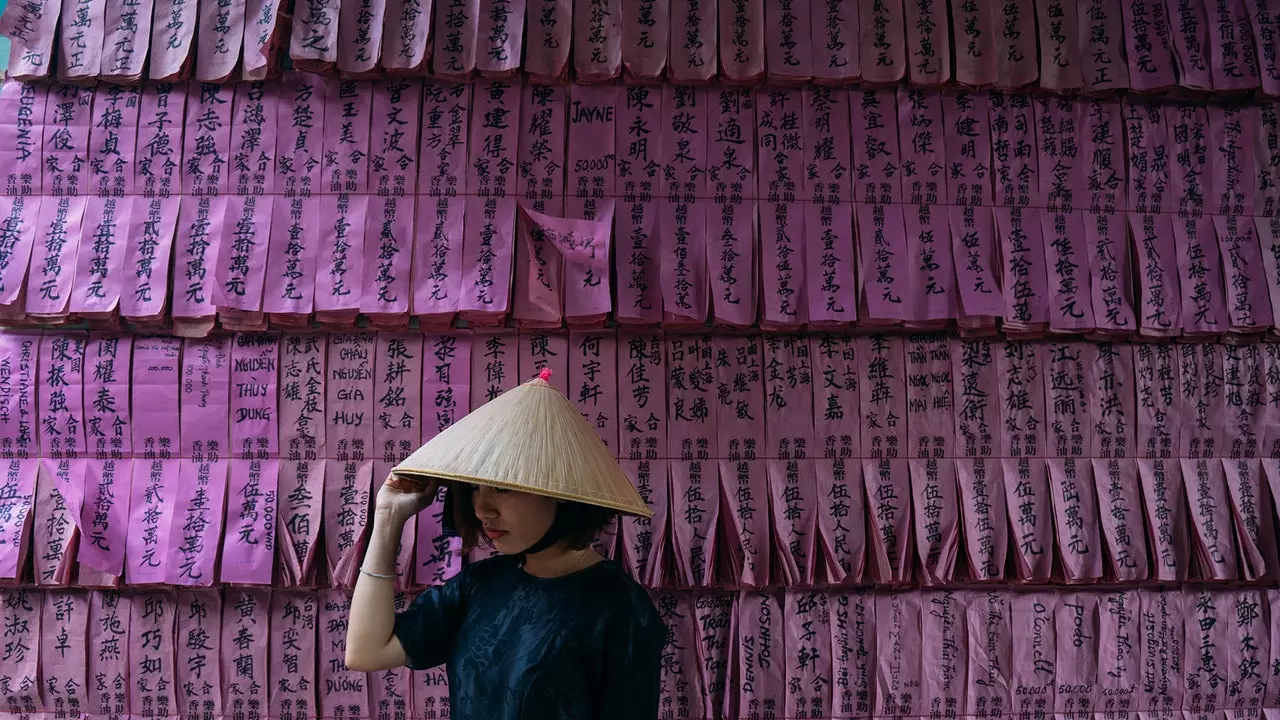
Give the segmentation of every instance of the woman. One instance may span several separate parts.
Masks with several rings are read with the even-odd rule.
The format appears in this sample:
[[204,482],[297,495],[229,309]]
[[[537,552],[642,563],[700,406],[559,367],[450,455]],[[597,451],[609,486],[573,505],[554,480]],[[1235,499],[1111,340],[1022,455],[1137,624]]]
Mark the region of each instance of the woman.
[[[617,511],[649,517],[649,511],[615,461],[574,406],[548,383],[549,373],[508,392],[463,419],[412,454],[379,489],[367,553],[353,594],[345,661],[352,671],[374,671],[404,666],[419,670],[447,664],[453,720],[654,720],[658,713],[660,662],[668,631],[644,590],[589,545]],[[468,566],[442,586],[425,590],[398,616],[394,610],[395,559],[405,523],[432,503],[441,479],[449,482],[454,523],[468,550],[483,536],[500,555]]]

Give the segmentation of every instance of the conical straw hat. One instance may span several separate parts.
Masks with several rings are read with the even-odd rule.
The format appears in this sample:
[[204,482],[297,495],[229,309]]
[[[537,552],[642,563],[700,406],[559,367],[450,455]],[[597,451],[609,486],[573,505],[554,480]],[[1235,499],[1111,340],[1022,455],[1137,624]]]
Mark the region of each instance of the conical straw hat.
[[548,381],[550,370],[544,370],[539,378],[525,382],[466,415],[417,450],[392,471],[398,475],[459,481],[513,490],[604,507],[634,516],[653,517],[651,512],[609,450],[577,408]]

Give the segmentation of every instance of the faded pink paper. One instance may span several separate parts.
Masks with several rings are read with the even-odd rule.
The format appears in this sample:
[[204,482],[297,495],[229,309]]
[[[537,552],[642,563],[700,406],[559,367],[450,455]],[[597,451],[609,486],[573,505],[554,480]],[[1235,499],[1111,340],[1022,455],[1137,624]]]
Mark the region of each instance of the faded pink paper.
[[[1183,651],[1184,644],[1191,639],[1188,630],[1191,620],[1184,617],[1184,593],[1181,589],[1139,590],[1142,631],[1139,636],[1143,679],[1139,692],[1139,710],[1147,716],[1167,717],[1176,715],[1182,706],[1185,678]],[[1185,599],[1193,602],[1193,597],[1188,593]]]
[[[654,248],[658,246],[658,208],[657,197],[660,193],[661,171],[659,146],[660,130],[663,121],[661,93],[655,88],[640,86],[625,86],[619,94],[617,112],[617,182],[622,195],[622,204],[617,210],[615,272],[618,279],[618,295],[614,312],[618,322],[624,324],[657,324],[662,319],[662,300],[660,278],[661,257],[655,257]],[[641,2],[641,6],[655,6],[658,2]],[[661,4],[665,13],[665,0]]]
[[[95,720],[115,719],[126,715],[125,710],[134,702],[138,686],[127,681],[132,672],[133,654],[144,655],[141,640],[135,644],[131,635],[133,597],[114,591],[92,591],[87,594],[87,624],[84,615],[79,615],[80,627],[71,631],[82,633],[87,630],[88,638],[85,651],[88,657],[84,670],[85,689],[88,695],[82,711]],[[150,639],[153,647],[157,641],[172,648],[172,638],[159,636]],[[66,613],[73,616],[84,611],[67,607]],[[80,674],[72,670],[70,679],[79,679]],[[171,652],[168,661],[171,670],[173,660]],[[135,600],[142,604],[146,595]],[[99,677],[110,681],[96,682]],[[172,673],[167,682],[172,686]]]
[[1125,64],[1123,14],[1119,5],[1102,0],[1082,0],[1077,5],[1077,26],[1079,30],[1079,59],[1078,63],[1082,88],[1087,93],[1099,93],[1130,88],[1129,66]]
[[1224,422],[1228,425],[1230,445],[1223,454],[1233,458],[1255,458],[1260,456],[1268,413],[1266,401],[1267,395],[1266,365],[1263,355],[1263,347],[1258,345],[1232,345],[1224,344],[1219,346],[1223,380],[1227,387],[1225,395],[1226,407]]
[[[603,1],[588,4],[577,10],[584,23],[580,28],[575,20],[575,6],[568,0],[526,0],[527,41],[522,69],[538,82],[549,82],[563,81],[567,77],[570,48],[576,29],[586,44],[586,32],[594,33],[598,43],[604,42],[604,28],[611,16],[609,2]],[[578,56],[593,57],[593,52],[583,48]],[[590,31],[585,26],[594,17],[595,23]],[[613,17],[619,10],[615,2]],[[597,46],[594,52],[601,52]]]
[[[177,614],[175,640],[177,652],[175,680],[177,684],[177,715],[182,720],[213,720],[223,716],[223,685],[220,659],[222,655],[223,641],[222,635],[223,603],[220,591],[212,588],[202,589],[187,588],[178,591],[175,608]],[[228,644],[228,657],[232,647]]]
[[[375,354],[373,406],[374,482],[380,482],[391,475],[391,470],[420,446],[423,433],[423,374],[425,362],[423,336],[417,333],[383,333],[377,335]],[[414,517],[403,529],[396,567],[398,589],[406,589],[413,576],[415,539],[419,536]]]
[[682,584],[688,586],[710,585],[717,563],[714,543],[719,525],[718,464],[712,461],[713,444],[718,436],[718,413],[696,412],[697,408],[711,408],[716,399],[712,380],[715,376],[715,352],[710,335],[670,336],[666,338],[668,397],[668,433],[667,456],[672,458],[670,469],[670,492],[684,501],[684,511],[672,515],[672,550],[678,575]]
[[86,674],[89,655],[88,625],[91,595],[83,591],[71,590],[45,592],[40,620],[41,632],[38,638],[38,651],[44,662],[40,669],[43,688],[43,708],[54,718],[77,718],[90,709],[89,696],[90,685]]
[[413,287],[411,274],[415,227],[416,183],[420,174],[418,168],[418,147],[415,136],[419,127],[419,111],[422,105],[421,86],[409,79],[393,79],[375,85],[373,97],[371,141],[369,165],[373,197],[370,202],[365,253],[375,260],[365,265],[364,294],[361,311],[374,318],[380,315],[406,316],[410,312]]
[[1042,457],[1046,452],[1044,427],[1047,421],[1040,346],[1027,343],[1008,342],[997,348],[997,363],[1000,378],[999,393],[1004,429],[1001,439],[1002,467],[1005,495],[1011,526],[1011,541],[1015,552],[1017,575],[1022,580],[1048,580],[1053,564],[1053,521],[1047,467]]
[[618,375],[620,357],[616,331],[610,329],[601,331],[571,331],[569,338],[568,396],[573,401],[604,444],[617,456],[619,452]]
[[1261,92],[1273,97],[1280,94],[1280,60],[1277,56],[1277,22],[1280,18],[1280,7],[1269,0],[1245,0],[1244,5],[1252,26],[1252,36],[1255,43]]
[[1273,319],[1280,313],[1280,217],[1255,217],[1254,221],[1261,257],[1261,267],[1268,296],[1269,305]]
[[996,204],[1009,207],[1042,207],[1047,199],[1040,183],[1040,172],[1036,147],[1036,129],[1032,98],[1025,95],[1012,95],[994,92],[987,95],[987,111],[991,130],[992,164]]
[[951,34],[948,28],[949,15],[946,4],[941,2],[927,3],[908,1],[903,3],[905,10],[905,38],[908,51],[908,79],[915,86],[941,86],[951,80]]
[[280,52],[283,42],[280,25],[284,9],[283,0],[249,0],[245,9],[245,20],[242,47],[241,79],[248,81],[260,81],[274,76],[279,72]]
[[709,279],[707,261],[707,213],[711,207],[702,199],[707,193],[705,176],[707,161],[711,93],[706,90],[689,86],[665,85],[663,93],[663,116],[670,119],[662,125],[660,134],[660,158],[664,183],[659,186],[662,194],[658,204],[658,219],[661,259],[660,275],[665,323],[704,325],[709,308]]
[[1103,571],[1102,541],[1099,525],[1096,489],[1094,484],[1092,465],[1085,459],[1068,457],[1047,459],[1058,552],[1068,584],[1092,582],[1102,579]]
[[1055,616],[1057,685],[1054,703],[1055,714],[1067,717],[1086,716],[1094,710],[1097,692],[1099,658],[1103,655],[1099,647],[1098,595],[1092,593],[1063,593],[1058,595]]
[[1081,211],[1047,211],[1039,213],[1044,251],[1044,261],[1049,287],[1049,328],[1051,332],[1071,333],[1091,330],[1096,327],[1089,274],[1087,240]]
[[907,450],[913,505],[916,547],[925,585],[933,585],[950,582],[960,544],[960,516],[956,470],[953,460],[955,446],[954,407],[952,357],[947,339],[941,335],[911,335],[905,341],[905,382],[908,432]]
[[106,3],[81,0],[62,0],[63,9],[60,25],[58,63],[58,76],[60,80],[82,83],[97,77],[100,73],[102,60]]
[[[723,527],[731,536],[723,562],[740,586],[757,587],[768,584],[774,558],[787,584],[797,584],[804,579],[812,552],[815,488],[810,478],[801,478],[799,463],[758,462],[769,454],[760,452],[766,441],[765,357],[759,336],[719,336],[713,340],[715,395],[716,456],[719,466],[721,503],[730,510]],[[766,504],[778,512],[761,512]]]
[[182,444],[179,470],[185,480],[175,488],[170,543],[166,551],[166,584],[209,586],[215,582],[215,569],[222,533],[230,454],[228,419],[230,408],[230,373],[232,362],[232,337],[184,341],[183,347],[180,403]]
[[478,27],[480,16],[480,0],[440,0],[435,9],[434,34],[434,50],[432,60],[432,69],[435,75],[454,81],[466,80],[476,67],[479,40]]
[[134,344],[131,379],[133,408],[132,451],[134,458],[129,507],[130,511],[126,547],[125,579],[130,585],[163,583],[168,574],[167,557],[170,546],[170,529],[175,506],[179,465],[182,449],[179,443],[179,429],[173,421],[180,413],[181,341],[170,338],[137,338]]
[[991,148],[986,96],[979,93],[947,93],[942,96],[945,134],[953,140],[946,142],[946,172],[952,192],[948,217],[959,298],[964,314],[971,316],[997,316],[1003,314],[1003,301],[998,282],[995,223],[989,209],[974,207],[993,203]]
[[1273,317],[1259,244],[1254,225],[1248,218],[1234,215],[1227,216],[1215,215],[1212,219],[1212,224],[1217,236],[1226,291],[1224,297],[1228,321],[1232,329],[1243,332],[1256,332],[1273,325]]
[[786,653],[784,665],[787,683],[783,717],[822,717],[835,710],[830,707],[828,688],[832,675],[833,658],[828,651],[828,644],[831,637],[830,598],[826,592],[819,590],[787,591],[784,597],[785,635],[784,645]]
[[1219,0],[1211,8],[1206,4],[1206,13],[1208,22],[1209,60],[1213,88],[1217,91],[1240,91],[1256,89],[1259,85],[1259,59],[1250,20],[1251,13],[1243,0]]
[[86,448],[89,456],[85,477],[84,500],[80,521],[82,537],[77,559],[82,566],[116,576],[123,575],[127,532],[130,509],[128,485],[132,477],[132,426],[130,420],[130,383],[133,376],[131,360],[132,338],[125,336],[91,336],[85,355],[85,361],[93,370],[84,382]]
[[860,14],[858,8],[844,3],[819,3],[815,6],[811,1],[810,6],[811,27],[810,31],[814,44],[810,51],[812,55],[812,72],[815,82],[822,84],[842,85],[859,80],[861,76],[860,44],[849,40],[853,38],[860,38],[859,28]]
[[[176,594],[169,589],[133,595],[129,601],[128,645],[129,709],[152,707],[155,718],[170,718],[177,714],[175,671],[177,664],[175,634],[177,614]],[[120,676],[113,676],[118,684],[124,679]],[[94,672],[95,678],[102,676]]]
[[169,299],[170,261],[180,209],[182,187],[181,158],[181,140],[186,98],[185,85],[153,82],[144,87],[137,139],[136,185],[144,197],[134,200],[124,267],[134,270],[126,275],[120,303],[121,316],[146,320],[161,315]]
[[1092,302],[1095,324],[1100,332],[1131,332],[1137,327],[1134,315],[1131,253],[1123,211],[1127,207],[1124,180],[1128,170],[1123,152],[1124,140],[1123,107],[1118,101],[1093,100],[1079,103],[1081,136],[1080,156],[1091,159],[1084,166],[1085,196],[1078,198],[1084,206],[1085,247],[1088,252]]
[[1265,590],[1259,589],[1234,589],[1217,592],[1216,601],[1227,609],[1226,630],[1226,700],[1227,716],[1234,718],[1258,717],[1265,700],[1268,682],[1267,668],[1273,661],[1269,630],[1276,623],[1268,619]]
[[916,591],[875,594],[876,622],[875,716],[903,720],[922,714],[919,705],[926,701],[922,686],[923,662],[921,626],[923,603],[921,594]]
[[351,607],[351,597],[348,590],[336,588],[319,591],[317,599],[318,611],[316,621],[317,630],[322,627],[324,635],[317,638],[317,673],[318,717],[333,718],[347,716],[372,717],[367,674],[347,669],[345,662],[346,637]]
[[[277,142],[278,112],[290,113],[291,105],[278,102],[279,97],[289,97],[288,91],[281,92],[273,85],[263,82],[243,83],[237,87],[232,127],[230,166],[232,198],[228,201],[229,236],[219,246],[214,295],[218,307],[256,313],[263,309],[263,296],[266,283],[275,197],[277,192]],[[287,244],[292,238],[282,233],[275,241]],[[292,127],[294,117],[287,121]]]
[[[590,0],[585,3],[574,3],[572,14],[573,35],[572,42],[575,49],[573,57],[575,73],[580,82],[601,82],[617,78],[622,70],[624,35],[623,26],[626,9],[620,0]],[[651,0],[638,5],[655,5]]]
[[276,554],[277,524],[280,497],[278,487],[280,465],[277,388],[280,342],[276,335],[235,334],[232,349],[230,420],[231,457],[227,499],[227,531],[223,538],[220,581],[224,583],[271,585]]
[[1049,291],[1047,260],[1042,232],[1042,210],[1022,207],[996,207],[994,212],[1003,263],[1004,317],[1006,322],[1017,323],[1020,328],[1033,328],[1049,322],[1052,302]]
[[1159,459],[1142,459],[1137,462],[1142,488],[1144,514],[1148,528],[1153,567],[1151,574],[1154,579],[1164,581],[1184,580],[1189,576],[1191,553],[1189,533],[1185,533],[1187,509],[1181,465],[1173,460]]
[[381,52],[379,64],[390,73],[413,73],[425,69],[427,53],[435,40],[432,36],[432,18],[433,0],[388,0],[383,19]]
[[[525,84],[521,91],[519,116],[521,124],[517,165],[517,189],[520,205],[517,211],[512,313],[521,327],[559,327],[563,324],[564,280],[564,255],[546,231],[549,221],[564,214],[564,162],[566,142],[567,94],[565,88],[543,85]],[[540,214],[545,222],[531,221],[530,211]]]
[[4,218],[0,230],[0,237],[4,242],[0,246],[0,303],[12,311],[19,311],[25,307],[24,294],[30,257],[33,249],[41,203],[41,197],[24,195],[12,196],[0,197],[0,218]]
[[968,667],[964,711],[969,716],[989,718],[1003,718],[1013,702],[1011,688],[1013,628],[1011,623],[1012,609],[1011,597],[1006,591],[993,589],[985,592],[971,593],[968,597],[965,619],[968,626],[966,650]]
[[756,196],[761,200],[760,263],[762,274],[762,327],[781,329],[797,328],[808,322],[807,286],[804,205],[797,202],[804,190],[805,157],[803,115],[803,93],[797,89],[773,92],[757,91],[754,99],[758,166]]
[[671,15],[670,0],[641,0],[624,8],[622,18],[622,60],[628,79],[649,82],[659,80],[666,69],[668,61]]
[[955,281],[956,275],[946,217],[934,211],[934,207],[949,197],[947,182],[947,158],[944,150],[946,130],[942,114],[941,94],[920,90],[900,89],[898,100],[898,125],[905,141],[902,147],[903,188],[908,203],[903,209],[908,264],[916,270],[910,274],[907,319],[918,321],[944,320],[956,317],[959,303]]
[[1149,92],[1162,90],[1174,85],[1176,79],[1174,58],[1171,43],[1170,19],[1165,12],[1167,5],[1163,2],[1137,4],[1131,3],[1121,3],[1126,61],[1131,88],[1140,92]]
[[669,0],[669,11],[673,30],[669,34],[669,59],[667,65],[667,80],[674,84],[701,84],[710,82],[717,74],[717,0]]
[[1174,241],[1172,218],[1168,215],[1128,213],[1130,231],[1133,236],[1139,282],[1135,308],[1141,334],[1162,337],[1174,335],[1182,328],[1180,277],[1176,271],[1179,255]]
[[1211,580],[1236,580],[1239,573],[1230,504],[1222,461],[1218,459],[1194,460],[1183,458],[1180,463],[1191,510],[1193,556],[1203,578]]
[[45,594],[33,589],[8,589],[0,593],[0,604],[5,622],[9,625],[7,651],[0,660],[0,676],[8,679],[9,685],[5,690],[3,699],[9,712],[14,715],[22,714],[28,717],[44,717],[37,712],[45,709],[41,696],[42,684],[38,668],[41,652],[41,634]]
[[327,336],[292,334],[283,338],[280,353],[280,410],[285,421],[281,426],[279,442],[281,454],[277,511],[278,517],[281,579],[286,586],[304,584],[310,579],[320,529],[323,485],[328,454],[326,440],[328,419],[325,410],[325,362],[327,355]]
[[910,580],[912,523],[910,504],[911,491],[908,466],[905,461],[907,399],[905,395],[905,370],[902,339],[896,337],[874,336],[858,339],[858,354],[865,367],[865,380],[859,387],[863,417],[862,446],[867,457],[862,463],[868,506],[874,531],[870,534],[870,550],[875,560],[874,576],[880,583],[901,584]]
[[359,552],[357,543],[369,518],[373,490],[374,442],[374,364],[376,335],[368,333],[330,335],[324,388],[326,414],[325,419],[330,461],[325,464],[324,501],[325,552],[331,577],[347,553]]
[[854,281],[856,260],[853,232],[853,185],[849,106],[841,91],[825,87],[805,89],[803,101],[805,164],[803,186],[806,238],[803,254],[807,279],[812,280],[808,288],[808,320],[816,326],[853,322],[857,317],[857,293]]
[[814,358],[815,388],[821,389],[814,394],[815,448],[813,454],[817,471],[817,491],[820,498],[818,520],[819,542],[817,547],[826,562],[815,562],[815,575],[824,572],[830,582],[857,582],[862,579],[866,549],[866,524],[856,521],[865,517],[866,496],[860,459],[859,367],[856,361],[855,339],[847,335],[823,334],[810,337],[810,352]]
[[312,309],[322,217],[319,197],[322,183],[325,81],[309,73],[286,73],[276,86],[279,97],[275,178],[276,190],[284,196],[273,203],[271,232],[277,241],[269,245],[262,308],[266,312],[275,314],[284,313],[309,314]]
[[294,9],[294,19],[289,48],[289,57],[299,69],[314,72],[330,68],[337,61],[339,45],[340,0],[305,0],[304,4]]
[[1166,115],[1163,105],[1130,101],[1122,104],[1125,129],[1126,156],[1128,160],[1128,209],[1140,213],[1159,213],[1174,210],[1175,195],[1171,181],[1172,164],[1169,158],[1168,147],[1172,139],[1171,114]]
[[1177,385],[1176,376],[1179,366],[1176,348],[1163,344],[1155,345],[1141,344],[1133,348],[1136,385],[1136,454],[1143,458],[1173,459],[1181,446],[1178,437],[1181,426],[1178,400],[1181,388]]
[[1280,388],[1280,348],[1274,348],[1269,344],[1264,344],[1261,349],[1263,356],[1262,364],[1263,368],[1262,379],[1265,383],[1265,392],[1266,404],[1261,413],[1264,419],[1260,453],[1263,457],[1271,459],[1280,459],[1280,428],[1276,427],[1274,420],[1280,416],[1280,395],[1276,395]]
[[276,717],[292,711],[296,720],[309,720],[323,714],[316,705],[316,683],[307,679],[317,677],[317,627],[321,620],[319,616],[320,594],[313,591],[277,591],[272,594],[270,622],[269,658],[270,666],[268,676],[271,680],[268,717]]
[[853,165],[854,201],[867,204],[883,204],[901,202],[904,197],[899,174],[902,170],[903,161],[899,151],[899,140],[895,92],[890,90],[858,90],[849,93],[851,123],[853,128]]
[[908,232],[901,204],[857,204],[856,211],[862,292],[861,302],[866,305],[866,319],[880,321],[915,320],[917,315],[912,308],[922,303],[911,301],[911,279],[916,275],[913,259],[908,254]]
[[322,194],[333,198],[335,211],[328,215],[321,227],[315,286],[315,308],[317,312],[329,312],[346,317],[362,307],[365,294],[365,260],[369,254],[365,241],[369,208],[369,162],[373,85],[367,81],[344,80],[329,83],[324,103],[324,178]]
[[1206,7],[1202,0],[1177,0],[1176,5],[1167,5],[1168,15],[1169,41],[1177,67],[1180,86],[1187,89],[1205,91],[1213,89],[1211,66],[1212,49],[1209,44],[1210,29]]
[[1069,211],[1081,205],[1085,189],[1085,172],[1088,162],[1081,152],[1083,145],[1080,141],[1081,111],[1083,106],[1068,98],[1039,97],[1033,102],[1036,129],[1037,166],[1046,170],[1039,174],[1039,195],[1050,212]]
[[1075,3],[1070,0],[1035,0],[1040,54],[1040,86],[1048,91],[1063,92],[1079,89],[1082,85],[1081,70],[1081,37],[1078,30],[1078,18]]
[[240,58],[246,18],[246,6],[240,3],[212,2],[205,0],[199,3],[198,25],[201,37],[196,50],[196,79],[205,82],[224,82],[230,78]]
[[[760,2],[747,3],[747,15],[755,14],[755,26],[763,26],[763,53],[759,53],[759,69],[755,72],[731,73],[731,64],[722,56],[721,61],[725,75],[736,80],[757,79],[763,74],[767,63],[769,82],[775,84],[790,84],[808,81],[814,73],[814,56],[819,47],[811,18],[813,8],[822,5],[800,0],[782,0],[776,3]],[[736,51],[742,31],[738,16],[743,3],[729,2],[734,9],[729,27],[725,27],[726,13],[721,14],[721,38],[733,38]],[[755,30],[748,23],[746,35],[750,35]]]
[[384,19],[387,4],[386,0],[363,0],[358,6],[348,6],[348,12],[340,12],[338,24],[338,52],[337,63],[339,71],[345,75],[356,76],[377,73],[383,43]]
[[0,31],[11,40],[8,65],[10,77],[23,81],[48,76],[52,68],[54,40],[61,10],[61,2],[8,5],[0,19]]
[[1227,419],[1222,370],[1217,346],[1182,344],[1178,348],[1181,428],[1179,458],[1209,458],[1225,456]]
[[269,625],[272,591],[266,588],[228,588],[222,606],[220,635],[221,647],[220,668],[226,700],[223,708],[231,714],[243,717],[247,720],[260,720],[267,717],[268,695],[271,684],[268,680]]
[[696,638],[697,657],[705,690],[702,712],[707,717],[714,717],[724,705],[734,651],[737,645],[734,625],[737,594],[726,592],[700,594],[694,601],[694,612],[697,629]]
[[54,516],[46,518],[37,549],[37,567],[46,567],[41,560],[59,565],[70,557],[76,532],[80,527],[84,497],[87,450],[84,427],[84,408],[82,384],[86,372],[85,357],[87,338],[82,332],[69,332],[64,334],[47,334],[41,339],[39,352],[38,399],[41,416],[39,422],[39,440],[41,452],[40,485],[50,482],[49,490],[58,496],[48,510]]
[[446,668],[442,665],[429,670],[412,672],[414,687],[412,693],[415,716],[427,720],[445,720],[451,716],[451,701]]
[[1139,508],[1142,503],[1138,463],[1131,459],[1104,459],[1095,457],[1091,462],[1098,499],[1101,534],[1107,545],[1111,573],[1117,580],[1129,582],[1146,580],[1149,574],[1147,540]]
[[593,256],[565,263],[565,320],[572,326],[596,326],[603,323],[612,306],[609,252],[600,253],[598,249],[611,245],[616,198],[615,108],[619,91],[613,86],[592,87],[573,85],[569,92],[570,111],[566,165],[568,176],[568,194],[564,201],[565,217],[596,221],[594,227],[605,234],[593,246]]
[[743,592],[738,599],[736,618],[737,637],[734,648],[733,670],[735,678],[754,678],[754,682],[737,682],[737,698],[726,698],[726,715],[751,717],[773,708],[775,713],[785,708],[787,687],[785,665],[786,639],[784,607],[779,592]]
[[448,321],[459,310],[462,292],[463,223],[466,211],[468,188],[468,127],[472,85],[466,84],[449,85],[430,82],[423,85],[423,103],[420,133],[420,159],[412,276],[413,284],[412,312],[421,317],[438,317]]
[[1266,510],[1272,504],[1263,473],[1263,461],[1256,459],[1223,459],[1223,463],[1237,545],[1239,552],[1241,580],[1250,581],[1265,580],[1274,574],[1276,563],[1276,544],[1271,514]]
[[488,78],[511,77],[519,72],[523,51],[524,20],[526,0],[480,0],[477,21],[475,56],[475,68],[483,76]]
[[[424,341],[421,396],[424,408],[420,423],[421,441],[428,441],[466,414],[472,407],[473,391],[473,355],[477,350],[470,333],[426,335]],[[443,502],[433,506],[429,515],[421,515],[417,518],[416,577],[420,585],[441,585],[461,569],[461,540],[442,535]],[[426,408],[435,408],[433,413]]]
[[189,69],[193,44],[196,37],[197,0],[155,0],[151,32],[149,74],[150,80],[174,81],[185,75]]
[[1228,660],[1228,625],[1235,616],[1234,608],[1225,596],[1208,589],[1199,589],[1185,594],[1186,633],[1183,660],[1186,675],[1183,705],[1191,714],[1211,716],[1220,713],[1226,703]]
[[40,459],[36,435],[37,411],[36,386],[40,335],[9,331],[0,336],[0,378],[11,388],[0,400],[0,466],[5,474],[0,492],[0,549],[0,578],[17,579],[24,567],[30,537]]
[[965,681],[969,668],[967,645],[968,630],[967,613],[969,598],[965,592],[953,590],[922,591],[920,622],[921,655],[919,659],[921,670],[921,702],[932,716],[959,713],[964,704],[966,693]]
[[[726,2],[718,8],[719,62],[723,78],[726,83],[751,84],[764,78],[766,66],[778,70],[770,75],[770,81],[785,82],[793,78],[803,81],[805,73],[800,67],[801,58],[808,54],[795,40],[798,28],[808,29],[807,6],[793,0],[780,0],[766,21],[765,3],[760,0],[745,0],[738,2]],[[797,16],[797,9],[804,13],[803,23]]]
[[951,354],[955,399],[953,404],[959,453],[965,456],[954,461],[963,525],[966,552],[971,576],[977,580],[998,580],[1003,578],[1008,545],[1009,529],[1002,463],[994,458],[997,452],[995,433],[1000,424],[999,385],[996,357],[999,347],[986,340],[962,341],[952,340]]
[[[1262,117],[1258,108],[1248,107],[1215,107],[1208,108],[1210,134],[1208,140],[1211,151],[1209,162],[1212,178],[1211,195],[1205,198],[1209,212],[1222,215],[1253,215],[1255,211],[1255,187],[1259,174],[1259,165],[1255,143],[1261,132]],[[1262,159],[1261,166],[1269,165],[1271,161],[1269,151]]]
[[667,420],[667,381],[665,345],[661,334],[619,331],[617,362],[619,379],[625,378],[626,385],[619,384],[619,456],[622,465],[642,498],[654,513],[652,518],[625,517],[621,522],[621,562],[633,578],[647,580],[648,585],[658,585],[668,532],[668,465],[664,457],[668,455]]
[[832,592],[829,604],[830,612],[832,671],[832,715],[847,718],[868,718],[872,716],[872,707],[875,669],[871,667],[875,656],[875,596],[863,588]]
[[491,81],[476,84],[472,117],[482,120],[471,127],[470,146],[476,159],[470,162],[466,214],[467,238],[463,248],[461,311],[465,317],[495,320],[511,309],[516,201],[517,140],[521,126],[520,103],[521,85],[502,81]]
[[1039,78],[1035,9],[1030,3],[1006,2],[992,2],[999,9],[996,18],[996,43],[998,79],[997,87],[1003,90],[1015,90],[1030,84]]
[[1053,712],[1055,705],[1057,666],[1056,654],[1058,645],[1056,626],[1057,609],[1057,594],[1048,592],[1010,594],[1011,626],[1014,630],[1011,657],[1012,714],[1036,717],[1047,717]]
[[662,593],[653,595],[653,601],[667,630],[667,640],[662,650],[659,680],[659,703],[669,707],[673,706],[681,708],[683,714],[693,720],[703,720],[706,706],[709,702],[709,693],[701,673],[685,673],[683,668],[701,666],[701,636],[695,598],[688,594]]
[[1141,594],[1135,590],[1118,589],[1100,594],[1097,599],[1098,617],[1097,696],[1094,703],[1095,710],[1114,716],[1135,716],[1140,706],[1139,693],[1143,677],[1142,657],[1139,644],[1145,629],[1140,604]]
[[905,79],[909,58],[916,50],[907,48],[905,35],[906,25],[902,0],[890,0],[886,2],[858,3],[859,14],[857,37],[859,48],[863,82],[878,85],[893,85]]
[[953,21],[951,28],[951,42],[955,49],[955,81],[964,87],[975,88],[994,84],[998,80],[996,42],[1000,18],[996,12],[997,3],[986,0],[950,0],[949,5]]
[[82,237],[82,225],[88,198],[81,196],[46,197],[39,208],[26,285],[26,312],[31,315],[55,318],[65,316],[68,311],[75,270],[75,260]]

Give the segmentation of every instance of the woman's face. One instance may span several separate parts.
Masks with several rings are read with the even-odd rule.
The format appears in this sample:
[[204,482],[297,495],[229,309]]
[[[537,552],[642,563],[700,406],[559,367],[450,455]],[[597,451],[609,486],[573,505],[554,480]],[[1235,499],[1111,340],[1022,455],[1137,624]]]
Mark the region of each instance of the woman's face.
[[521,553],[540,540],[550,528],[555,517],[557,503],[554,499],[543,496],[483,486],[478,486],[471,492],[474,511],[482,526],[482,532],[499,552],[505,554]]

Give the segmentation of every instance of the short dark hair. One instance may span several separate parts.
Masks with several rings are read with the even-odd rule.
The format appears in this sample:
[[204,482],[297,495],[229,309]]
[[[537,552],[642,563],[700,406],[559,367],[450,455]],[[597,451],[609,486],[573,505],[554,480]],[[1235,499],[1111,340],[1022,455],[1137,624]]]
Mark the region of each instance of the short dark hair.
[[[572,501],[563,501],[556,505],[556,519],[566,528],[565,539],[570,549],[579,550],[587,548],[613,521],[617,515],[616,511],[598,506]],[[492,543],[482,532],[482,525],[475,513],[472,500],[473,484],[455,483],[451,487],[454,526],[462,540],[464,551],[469,552],[483,542],[492,548]]]

